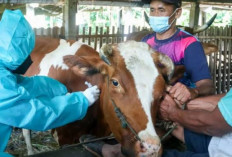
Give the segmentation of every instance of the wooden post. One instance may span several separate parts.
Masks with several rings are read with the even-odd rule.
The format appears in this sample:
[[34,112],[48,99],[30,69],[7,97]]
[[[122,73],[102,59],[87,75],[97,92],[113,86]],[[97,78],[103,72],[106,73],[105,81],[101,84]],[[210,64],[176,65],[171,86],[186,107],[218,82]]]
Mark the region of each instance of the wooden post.
[[201,12],[202,16],[201,20],[201,24],[202,26],[205,22],[206,24],[206,18],[207,20],[206,15],[206,13],[202,11]]
[[120,28],[122,25],[122,20],[123,12],[121,8],[118,14],[118,27]]
[[194,26],[198,26],[199,16],[200,9],[199,6],[199,2],[193,2],[192,4],[191,2],[190,16],[189,20],[190,19],[189,27],[193,28]]
[[64,13],[64,18],[65,34],[65,38],[68,39],[72,39],[76,40],[76,21],[77,5],[77,0],[65,0]]

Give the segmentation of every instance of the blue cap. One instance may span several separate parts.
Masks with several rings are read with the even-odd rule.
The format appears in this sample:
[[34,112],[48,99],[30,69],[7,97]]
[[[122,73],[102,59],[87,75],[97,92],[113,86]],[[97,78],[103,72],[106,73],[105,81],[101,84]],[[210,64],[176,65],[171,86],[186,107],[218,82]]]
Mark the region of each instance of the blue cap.
[[2,16],[2,18],[0,22],[0,66],[3,66],[11,70],[14,70],[18,68],[26,59],[29,55],[33,49],[35,44],[35,35],[33,30],[29,24],[20,10],[15,10],[13,11],[9,10],[5,10]]

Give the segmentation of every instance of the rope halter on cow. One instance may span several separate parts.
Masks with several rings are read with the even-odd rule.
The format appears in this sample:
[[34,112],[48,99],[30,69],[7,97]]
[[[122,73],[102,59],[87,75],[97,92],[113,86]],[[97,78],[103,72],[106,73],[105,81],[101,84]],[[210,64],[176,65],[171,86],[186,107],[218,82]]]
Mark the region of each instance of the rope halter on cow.
[[112,105],[114,106],[114,110],[116,114],[116,115],[119,119],[121,123],[122,128],[129,128],[129,129],[133,134],[135,136],[135,140],[136,139],[142,143],[142,141],[136,132],[131,126],[127,120],[126,119],[126,118],[121,111],[120,108],[118,108],[112,98],[111,99]]
[[[129,122],[127,121],[125,116],[124,115],[121,111],[120,108],[118,108],[116,104],[113,99],[112,99],[110,95],[109,95],[111,102],[114,107],[114,111],[115,111],[117,117],[119,118],[122,128],[127,129],[125,128],[129,128],[129,129],[134,136],[136,140],[140,141],[142,145],[142,141],[141,139],[136,132],[131,126]],[[108,86],[108,93],[109,91],[109,76],[107,76]]]

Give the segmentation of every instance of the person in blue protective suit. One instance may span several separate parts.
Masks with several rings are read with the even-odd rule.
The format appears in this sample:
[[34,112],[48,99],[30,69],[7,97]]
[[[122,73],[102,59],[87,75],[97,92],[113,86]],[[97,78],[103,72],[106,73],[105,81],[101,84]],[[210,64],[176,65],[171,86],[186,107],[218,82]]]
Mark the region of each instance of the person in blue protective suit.
[[90,106],[98,99],[100,92],[97,86],[90,87],[82,92],[75,92],[68,94],[65,86],[59,82],[51,78],[42,76],[25,77],[17,73],[24,73],[30,63],[30,54],[34,47],[35,43],[35,36],[31,27],[24,17],[20,10],[11,11],[9,10],[5,10],[0,23],[0,157],[12,156],[4,152],[12,131],[12,127],[24,128],[34,130],[42,131],[58,127],[83,118],[86,114],[88,107]]

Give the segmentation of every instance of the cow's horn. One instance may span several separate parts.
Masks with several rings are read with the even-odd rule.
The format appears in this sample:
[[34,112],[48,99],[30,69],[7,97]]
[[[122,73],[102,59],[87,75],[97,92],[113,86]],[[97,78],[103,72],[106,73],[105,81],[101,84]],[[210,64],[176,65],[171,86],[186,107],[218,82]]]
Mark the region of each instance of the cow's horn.
[[102,60],[109,65],[111,65],[110,61],[108,59],[108,55],[109,57],[112,53],[112,45],[106,45],[108,44],[104,45],[103,45],[100,50],[100,53],[99,54]]
[[207,29],[214,21],[217,15],[216,13],[208,22],[201,26],[195,27],[194,26],[193,33],[193,34],[201,32]]
[[146,23],[149,25],[150,25],[149,22],[149,17],[145,11],[144,10],[144,15]]

